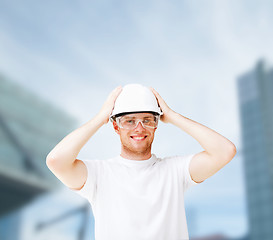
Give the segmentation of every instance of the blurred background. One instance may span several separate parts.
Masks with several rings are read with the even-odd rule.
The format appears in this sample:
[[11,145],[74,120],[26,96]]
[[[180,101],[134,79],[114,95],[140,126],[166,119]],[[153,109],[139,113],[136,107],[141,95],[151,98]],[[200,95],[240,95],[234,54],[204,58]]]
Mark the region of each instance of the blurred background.
[[[185,197],[185,203],[189,233],[192,240],[246,239],[257,240],[273,240],[273,64],[273,33],[272,29],[273,15],[273,2],[269,0],[236,0],[179,1],[175,0],[139,1],[113,1],[109,0],[91,1],[84,0],[34,1],[0,0],[0,204],[0,240],[86,240],[94,239],[94,220],[91,207],[86,201],[68,189],[50,172],[45,163],[46,156],[62,138],[92,118],[99,110],[109,93],[117,86],[129,83],[138,83],[154,87],[175,111],[218,132],[233,142],[237,148],[237,154],[231,162],[206,181],[188,190]],[[172,125],[160,123],[153,146],[153,153],[160,157],[196,153],[203,150],[197,141]],[[118,155],[120,150],[119,139],[114,132],[110,122],[99,130],[80,152],[78,159],[105,159]]]

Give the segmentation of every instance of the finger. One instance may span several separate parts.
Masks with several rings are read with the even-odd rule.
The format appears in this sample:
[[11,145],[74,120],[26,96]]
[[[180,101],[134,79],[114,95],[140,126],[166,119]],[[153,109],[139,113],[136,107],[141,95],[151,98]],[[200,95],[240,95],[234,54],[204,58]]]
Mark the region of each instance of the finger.
[[160,95],[158,93],[154,88],[150,87],[151,90],[155,96],[158,102],[159,102]]
[[158,93],[154,88],[150,87],[150,90],[156,95],[158,95]]
[[113,101],[116,100],[116,99],[121,92],[122,91],[122,87],[120,86],[117,87],[109,94],[108,99],[109,101]]
[[165,102],[161,96],[160,95],[155,89],[151,88],[151,89],[153,92],[155,96],[159,102]]
[[117,98],[119,94],[120,94],[122,90],[122,86],[118,86],[118,87],[114,89],[113,95],[116,99]]
[[151,88],[151,89],[156,97],[160,105],[165,104],[166,104],[162,97],[160,95],[155,89]]
[[117,87],[112,91],[110,95],[116,95],[121,92],[122,88],[122,86],[119,86]]

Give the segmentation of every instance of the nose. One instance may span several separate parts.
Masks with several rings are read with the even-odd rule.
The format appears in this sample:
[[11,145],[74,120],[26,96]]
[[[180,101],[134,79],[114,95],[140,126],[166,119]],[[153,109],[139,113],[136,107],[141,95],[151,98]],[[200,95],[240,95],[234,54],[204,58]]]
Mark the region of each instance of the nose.
[[136,124],[135,130],[142,131],[144,129],[145,129],[141,121],[138,121],[137,126]]

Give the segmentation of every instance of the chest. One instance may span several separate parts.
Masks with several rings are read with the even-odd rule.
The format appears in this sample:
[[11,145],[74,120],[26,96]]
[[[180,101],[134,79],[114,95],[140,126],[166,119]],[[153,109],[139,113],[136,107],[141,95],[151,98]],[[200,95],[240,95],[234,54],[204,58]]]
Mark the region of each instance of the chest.
[[170,201],[171,198],[177,198],[183,192],[181,182],[179,181],[179,177],[176,170],[165,165],[159,165],[157,166],[151,166],[147,168],[140,169],[132,168],[126,166],[112,167],[111,166],[104,170],[104,174],[101,174],[98,182],[98,187],[97,196],[101,202],[105,201],[105,202],[109,201],[125,205],[129,203],[134,203],[146,205],[154,204],[161,201]]

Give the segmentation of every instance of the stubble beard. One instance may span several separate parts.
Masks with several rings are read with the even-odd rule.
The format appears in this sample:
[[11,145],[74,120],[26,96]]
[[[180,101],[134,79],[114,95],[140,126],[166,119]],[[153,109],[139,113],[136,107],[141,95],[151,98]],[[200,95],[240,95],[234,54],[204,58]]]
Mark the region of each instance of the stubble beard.
[[132,156],[144,156],[151,153],[151,149],[153,140],[152,141],[147,143],[146,145],[139,149],[138,149],[131,144],[123,141],[122,140],[121,138],[121,147],[123,152],[127,154],[125,155]]

